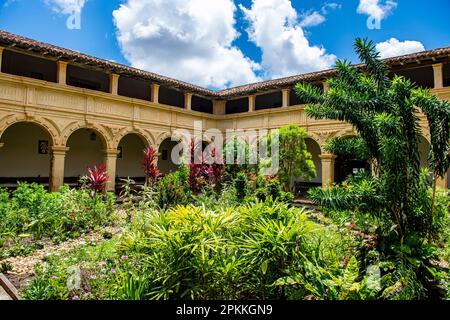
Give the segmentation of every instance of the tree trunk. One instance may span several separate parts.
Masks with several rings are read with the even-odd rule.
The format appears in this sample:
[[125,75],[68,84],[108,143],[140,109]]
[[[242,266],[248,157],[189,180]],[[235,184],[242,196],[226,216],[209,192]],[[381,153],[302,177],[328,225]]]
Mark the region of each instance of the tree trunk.
[[437,183],[437,179],[438,177],[435,173],[433,176],[433,185],[432,202],[431,214],[432,218],[434,216],[435,206],[436,193]]

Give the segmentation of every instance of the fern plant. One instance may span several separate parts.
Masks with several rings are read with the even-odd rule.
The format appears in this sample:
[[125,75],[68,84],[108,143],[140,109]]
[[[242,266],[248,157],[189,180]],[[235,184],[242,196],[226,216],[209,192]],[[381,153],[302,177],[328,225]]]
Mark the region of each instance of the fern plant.
[[439,100],[425,89],[419,87],[404,77],[396,76],[391,80],[388,76],[388,68],[385,62],[381,60],[372,41],[358,38],[355,42],[355,49],[361,61],[365,64],[363,68],[352,67],[348,61],[337,61],[337,75],[328,80],[329,91],[323,93],[319,89],[308,84],[296,84],[296,94],[310,105],[305,109],[308,116],[318,119],[330,119],[348,122],[354,126],[359,134],[358,141],[359,149],[364,149],[365,156],[372,162],[381,186],[380,190],[385,202],[385,206],[389,213],[400,238],[411,232],[417,232],[425,235],[429,233],[429,226],[426,222],[433,214],[434,200],[433,196],[431,208],[423,207],[419,200],[421,196],[420,180],[419,137],[423,134],[420,124],[419,112],[424,114],[429,124],[429,134],[431,138],[430,168],[433,173],[435,190],[437,177],[443,178],[450,165],[450,102]]

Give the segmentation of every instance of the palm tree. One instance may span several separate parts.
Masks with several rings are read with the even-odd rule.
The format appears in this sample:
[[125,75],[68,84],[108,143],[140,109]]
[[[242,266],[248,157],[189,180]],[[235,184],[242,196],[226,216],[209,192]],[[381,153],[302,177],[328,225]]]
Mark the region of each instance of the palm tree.
[[[426,232],[427,222],[432,221],[436,183],[438,176],[443,178],[449,167],[450,161],[450,102],[439,100],[425,89],[419,87],[406,78],[397,76],[389,80],[387,64],[379,56],[372,41],[358,38],[353,46],[364,66],[355,67],[346,61],[337,61],[337,74],[328,80],[329,90],[324,93],[314,86],[300,83],[296,85],[296,94],[310,105],[306,109],[307,115],[317,119],[329,119],[345,121],[353,125],[358,132],[362,144],[371,162],[377,169],[376,177],[381,183],[387,209],[397,227],[398,232],[401,237],[407,232]],[[419,203],[424,189],[420,189],[420,162],[418,144],[419,138],[422,134],[419,119],[420,112],[424,113],[428,121],[431,140],[430,165],[434,180],[432,205],[424,209],[423,203]]]

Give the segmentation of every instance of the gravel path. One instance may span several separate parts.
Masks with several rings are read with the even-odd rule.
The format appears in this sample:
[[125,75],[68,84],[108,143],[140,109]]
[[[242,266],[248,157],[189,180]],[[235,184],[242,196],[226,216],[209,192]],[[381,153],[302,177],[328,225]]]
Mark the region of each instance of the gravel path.
[[25,257],[21,256],[6,259],[1,261],[8,263],[12,266],[12,271],[8,272],[7,277],[16,288],[20,291],[26,288],[28,284],[32,279],[35,274],[34,271],[36,265],[42,262],[44,257],[53,254],[59,254],[64,253],[79,247],[87,242],[97,242],[108,241],[102,236],[106,231],[114,236],[120,234],[122,230],[122,228],[113,226],[115,227],[107,227],[99,231],[93,232],[79,238],[67,241],[56,245],[50,240],[43,241],[44,248],[36,251],[31,255]]

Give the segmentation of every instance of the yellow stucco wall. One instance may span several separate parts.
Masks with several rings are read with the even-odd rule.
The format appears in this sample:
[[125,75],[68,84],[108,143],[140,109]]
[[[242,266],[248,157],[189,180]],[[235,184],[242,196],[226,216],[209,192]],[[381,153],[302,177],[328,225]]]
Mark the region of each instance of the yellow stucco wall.
[[[193,131],[195,121],[202,121],[204,130],[216,128],[224,132],[228,129],[271,129],[292,123],[297,124],[306,129],[310,137],[322,147],[328,137],[352,135],[354,131],[350,125],[341,122],[324,120],[318,121],[307,117],[303,106],[294,106],[229,115],[205,114],[183,109],[135,99],[70,86],[63,84],[53,83],[0,73],[0,142],[2,142],[2,135],[12,124],[25,121],[35,123],[41,126],[48,132],[54,153],[51,175],[53,180],[53,188],[57,188],[65,174],[72,174],[72,172],[64,172],[64,160],[72,162],[70,148],[66,155],[67,143],[71,134],[81,128],[89,128],[97,132],[104,144],[100,151],[115,176],[115,153],[122,138],[130,133],[137,133],[146,144],[157,149],[163,140],[171,136],[172,131],[179,128]],[[322,160],[322,181],[332,179],[333,158],[327,157]],[[450,87],[432,90],[442,99],[450,99]],[[422,124],[426,127],[426,122],[423,118]]]

